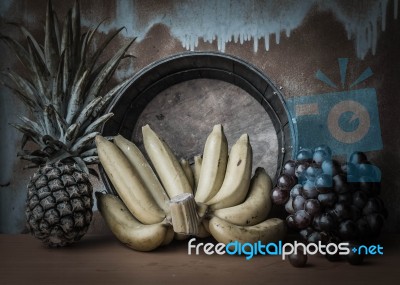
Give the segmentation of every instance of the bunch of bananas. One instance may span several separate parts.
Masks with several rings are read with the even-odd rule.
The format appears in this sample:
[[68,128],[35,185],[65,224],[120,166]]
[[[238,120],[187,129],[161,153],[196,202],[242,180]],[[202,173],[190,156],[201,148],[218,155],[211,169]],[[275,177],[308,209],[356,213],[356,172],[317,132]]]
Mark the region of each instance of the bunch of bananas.
[[282,239],[286,232],[286,226],[282,220],[275,218],[267,219],[271,206],[270,194],[272,186],[271,179],[263,168],[257,168],[252,179],[252,148],[247,134],[242,135],[232,147],[228,157],[228,143],[221,125],[216,125],[207,139],[202,156],[195,156],[193,169],[185,159],[179,161],[170,148],[147,124],[142,129],[144,146],[156,173],[135,144],[119,135],[114,137],[112,142],[100,136],[95,137],[100,161],[107,175],[117,192],[119,197],[110,194],[96,193],[98,208],[111,230],[120,241],[133,249],[141,251],[151,251],[160,246],[169,244],[173,239],[185,239],[190,235],[202,238],[212,235],[218,242],[227,243],[234,241],[254,243],[260,241],[264,244]]

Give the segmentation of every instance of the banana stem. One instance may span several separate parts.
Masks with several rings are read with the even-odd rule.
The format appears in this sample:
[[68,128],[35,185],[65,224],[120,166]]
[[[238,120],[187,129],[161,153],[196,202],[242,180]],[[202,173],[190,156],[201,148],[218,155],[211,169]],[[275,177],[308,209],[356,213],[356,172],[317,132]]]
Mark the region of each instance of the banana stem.
[[194,235],[198,234],[199,229],[199,225],[201,220],[197,212],[197,205],[194,198],[193,194],[189,193],[185,193],[177,195],[170,200],[170,209],[171,221],[173,228],[175,232],[187,235]]

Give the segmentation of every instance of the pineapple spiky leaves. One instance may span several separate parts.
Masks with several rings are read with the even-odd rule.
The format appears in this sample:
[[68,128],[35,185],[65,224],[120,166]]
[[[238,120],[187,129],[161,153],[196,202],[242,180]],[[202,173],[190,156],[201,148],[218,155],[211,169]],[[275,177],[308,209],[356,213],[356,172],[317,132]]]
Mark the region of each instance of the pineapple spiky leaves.
[[[52,247],[64,246],[80,239],[86,232],[91,221],[93,204],[92,189],[88,176],[94,170],[86,166],[98,163],[97,153],[93,139],[99,133],[99,129],[113,114],[103,112],[112,100],[127,84],[129,79],[104,92],[103,90],[121,61],[128,56],[126,52],[135,39],[130,41],[120,49],[108,60],[101,62],[102,53],[122,28],[109,35],[96,51],[90,52],[91,43],[99,26],[81,34],[79,1],[76,1],[73,7],[67,14],[61,27],[49,0],[47,6],[44,44],[40,45],[27,29],[16,23],[26,38],[26,46],[7,36],[0,34],[0,39],[13,51],[26,69],[26,77],[10,70],[5,73],[11,84],[4,83],[27,107],[32,116],[19,116],[20,122],[11,125],[23,133],[22,151],[17,154],[22,159],[30,161],[29,167],[40,167],[29,182],[26,208],[27,226],[33,235]],[[32,141],[36,148],[24,149],[27,141]]]

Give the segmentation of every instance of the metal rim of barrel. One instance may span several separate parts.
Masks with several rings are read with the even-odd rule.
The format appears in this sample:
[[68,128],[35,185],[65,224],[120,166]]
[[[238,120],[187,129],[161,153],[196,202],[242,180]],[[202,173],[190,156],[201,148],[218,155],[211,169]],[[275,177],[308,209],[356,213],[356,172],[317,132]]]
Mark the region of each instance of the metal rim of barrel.
[[[105,112],[113,112],[114,116],[104,124],[101,131],[104,136],[113,136],[119,133],[126,137],[131,137],[135,125],[141,113],[146,107],[148,103],[162,91],[175,84],[194,79],[206,78],[220,80],[233,84],[244,90],[261,104],[273,123],[278,140],[278,154],[276,171],[273,181],[275,182],[281,171],[285,161],[293,158],[294,152],[297,148],[297,143],[295,137],[295,130],[281,90],[274,85],[267,75],[251,64],[237,57],[218,52],[183,52],[161,59],[150,64],[139,71],[133,76],[125,87],[119,91]],[[99,165],[100,176],[108,192],[116,193],[108,179],[101,165]]]

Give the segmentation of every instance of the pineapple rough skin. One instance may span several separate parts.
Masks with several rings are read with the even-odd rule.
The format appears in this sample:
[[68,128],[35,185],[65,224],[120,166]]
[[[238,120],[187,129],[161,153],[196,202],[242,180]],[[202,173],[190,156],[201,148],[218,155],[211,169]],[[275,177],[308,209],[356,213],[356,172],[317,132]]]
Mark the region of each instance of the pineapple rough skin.
[[92,208],[93,204],[92,193],[92,186],[88,179],[88,175],[81,171],[78,166],[59,163],[42,166],[33,176],[28,186],[27,204],[26,211],[27,225],[32,234],[50,247],[59,247],[67,245],[80,239],[87,231],[92,218]]

